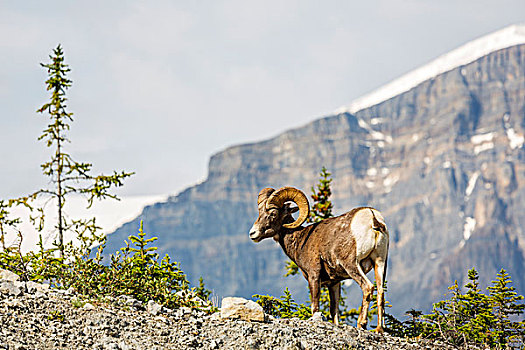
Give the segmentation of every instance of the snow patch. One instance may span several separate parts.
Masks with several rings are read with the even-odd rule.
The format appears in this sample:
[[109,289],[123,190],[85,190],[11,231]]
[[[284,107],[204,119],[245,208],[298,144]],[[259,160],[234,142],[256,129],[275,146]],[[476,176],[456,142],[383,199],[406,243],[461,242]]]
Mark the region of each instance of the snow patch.
[[510,128],[505,131],[509,140],[509,144],[512,150],[522,146],[524,143],[525,139],[523,135],[517,134],[513,128]]
[[477,180],[479,176],[479,172],[475,172],[469,180],[465,193],[465,194],[467,197],[471,195],[475,187]]
[[486,142],[474,147],[474,151],[475,155],[477,155],[482,152],[485,151],[489,150],[494,148],[494,143],[492,142]]
[[358,119],[358,125],[362,128],[368,131],[373,130],[363,119],[359,118]]
[[[380,103],[400,94],[406,92],[423,82],[453,69],[470,63],[478,59],[495,51],[525,43],[525,24],[512,25],[490,34],[469,42],[439,57],[427,64],[418,68],[367,94],[353,101],[350,105],[339,108],[335,113],[355,113],[361,110]],[[466,74],[465,69],[460,72]]]
[[463,238],[466,242],[471,236],[471,235],[475,228],[476,224],[476,220],[472,217],[466,217],[465,219],[463,235]]
[[[358,117],[358,125],[369,132],[372,139],[381,142],[381,141],[385,141],[388,143],[392,143],[392,137],[388,135],[386,135],[380,132],[375,130],[367,123],[362,119]],[[384,147],[384,143],[380,143],[379,147]]]
[[372,125],[376,125],[381,123],[383,122],[383,118],[377,117],[376,118],[372,118],[370,122],[371,122]]
[[380,132],[376,131],[371,131],[370,133],[373,139],[376,140],[385,140],[386,138],[384,134]]
[[471,137],[471,141],[474,145],[478,145],[485,142],[489,142],[493,141],[495,134],[495,132],[490,132],[483,134],[475,135]]
[[383,180],[383,186],[386,187],[391,187],[399,180],[399,176],[395,176],[391,175],[392,176],[389,176]]
[[[101,232],[108,234],[114,231],[123,224],[132,220],[137,217],[141,213],[145,206],[160,202],[166,201],[169,196],[161,195],[155,196],[123,196],[120,201],[109,200],[101,201],[95,201],[89,210],[85,209],[87,204],[86,199],[80,196],[74,196],[68,197],[65,209],[67,215],[67,219],[89,219],[95,216],[97,225],[102,228]],[[36,249],[39,238],[39,234],[28,219],[29,212],[21,207],[17,207],[11,210],[12,217],[21,217],[22,221],[19,228],[23,234],[22,251],[27,252]],[[33,203],[37,207],[44,207],[44,212],[46,220],[42,236],[45,244],[50,245],[53,241],[57,233],[53,227],[57,216],[56,211],[56,201],[50,200],[40,199]],[[7,237],[7,243],[12,244],[17,238],[15,232],[8,232]],[[64,235],[64,242],[75,241],[75,237],[69,232]]]
[[376,176],[378,172],[376,168],[371,168],[367,170],[367,175],[370,176]]

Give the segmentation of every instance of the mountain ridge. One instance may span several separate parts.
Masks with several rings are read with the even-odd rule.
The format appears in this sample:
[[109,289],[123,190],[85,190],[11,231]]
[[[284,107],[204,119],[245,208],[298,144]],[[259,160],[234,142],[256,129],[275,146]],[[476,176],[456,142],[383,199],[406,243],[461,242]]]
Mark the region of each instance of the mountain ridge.
[[405,92],[427,80],[458,67],[468,64],[484,56],[496,51],[521,44],[525,44],[525,24],[514,24],[494,32],[468,42],[453,50],[448,52],[425,64],[407,73],[356,99],[347,106],[340,107],[334,112],[337,114],[345,112],[354,113],[382,102],[388,99]]

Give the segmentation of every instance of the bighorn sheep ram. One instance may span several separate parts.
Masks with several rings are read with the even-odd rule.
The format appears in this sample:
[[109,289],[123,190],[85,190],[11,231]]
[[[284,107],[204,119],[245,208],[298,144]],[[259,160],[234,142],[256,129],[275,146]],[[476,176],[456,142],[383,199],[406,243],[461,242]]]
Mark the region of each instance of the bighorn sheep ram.
[[[271,237],[280,244],[286,255],[297,264],[310,285],[312,315],[319,311],[320,286],[328,286],[330,301],[330,314],[335,324],[339,324],[340,281],[350,278],[357,282],[363,293],[362,307],[357,323],[358,328],[366,328],[369,305],[373,294],[374,286],[365,275],[374,267],[377,289],[378,321],[376,331],[383,332],[384,292],[383,286],[385,277],[389,242],[389,234],[383,218],[379,211],[368,207],[359,207],[337,217],[330,218],[305,227],[301,226],[309,215],[309,203],[304,193],[292,187],[285,187],[278,190],[271,188],[265,188],[258,194],[258,204],[259,216],[249,233],[250,238],[255,242]],[[299,216],[295,221],[291,214],[299,210]],[[291,208],[287,202],[295,202],[298,207]]]

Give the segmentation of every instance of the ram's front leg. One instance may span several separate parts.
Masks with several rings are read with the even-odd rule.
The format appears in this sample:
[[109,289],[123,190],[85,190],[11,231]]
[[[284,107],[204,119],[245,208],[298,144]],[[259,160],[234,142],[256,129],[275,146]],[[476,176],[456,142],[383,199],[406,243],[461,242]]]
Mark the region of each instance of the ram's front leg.
[[311,308],[312,316],[314,316],[316,312],[319,312],[320,289],[320,280],[319,276],[310,276],[308,279],[309,286],[311,297]]
[[335,325],[339,325],[340,320],[339,317],[339,308],[340,294],[341,290],[340,283],[335,283],[337,284],[331,285],[329,286],[330,306],[330,314],[333,321]]

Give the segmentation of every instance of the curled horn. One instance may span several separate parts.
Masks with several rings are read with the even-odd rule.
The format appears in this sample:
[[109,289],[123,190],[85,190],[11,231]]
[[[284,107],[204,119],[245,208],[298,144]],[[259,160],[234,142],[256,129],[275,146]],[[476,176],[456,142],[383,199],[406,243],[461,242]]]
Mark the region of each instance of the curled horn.
[[276,190],[272,188],[263,188],[258,195],[258,199],[257,203],[259,207],[260,206],[262,202],[270,197],[270,195]]
[[266,209],[277,208],[282,208],[285,202],[291,201],[297,204],[299,208],[299,216],[293,223],[285,224],[284,223],[283,227],[292,229],[298,227],[308,218],[310,210],[308,200],[305,194],[301,191],[295,188],[291,187],[283,187],[276,191],[271,194],[266,203]]

